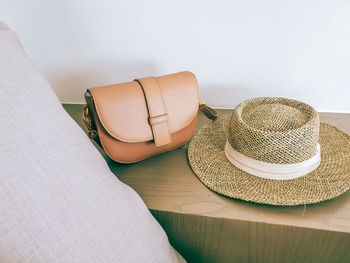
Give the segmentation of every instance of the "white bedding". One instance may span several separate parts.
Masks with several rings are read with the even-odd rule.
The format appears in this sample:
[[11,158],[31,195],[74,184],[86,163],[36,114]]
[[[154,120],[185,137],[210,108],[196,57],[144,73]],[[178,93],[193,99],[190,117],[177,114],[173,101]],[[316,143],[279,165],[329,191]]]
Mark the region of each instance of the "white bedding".
[[170,246],[166,234],[150,213],[136,192],[118,180],[108,167],[104,160],[81,129],[65,112],[53,90],[25,53],[17,37],[4,23],[0,23],[0,262],[66,263],[73,262],[183,262],[182,257]]

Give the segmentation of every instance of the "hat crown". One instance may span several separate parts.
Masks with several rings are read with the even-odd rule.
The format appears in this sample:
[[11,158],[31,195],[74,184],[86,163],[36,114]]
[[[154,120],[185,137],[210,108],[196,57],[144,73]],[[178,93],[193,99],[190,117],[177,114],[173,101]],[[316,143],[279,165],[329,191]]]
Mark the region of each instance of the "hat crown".
[[319,117],[317,112],[310,106],[301,102],[284,98],[277,98],[266,97],[247,100],[238,105],[233,112],[230,120],[228,134],[228,140],[233,149],[251,158],[269,163],[284,164],[290,164],[304,161],[315,155],[317,149],[317,145],[319,134]]

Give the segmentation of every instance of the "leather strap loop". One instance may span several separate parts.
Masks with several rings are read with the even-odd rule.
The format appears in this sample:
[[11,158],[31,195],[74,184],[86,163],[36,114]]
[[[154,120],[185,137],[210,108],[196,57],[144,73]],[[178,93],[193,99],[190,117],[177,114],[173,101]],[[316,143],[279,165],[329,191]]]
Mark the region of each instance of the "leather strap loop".
[[150,124],[153,125],[159,124],[161,123],[168,122],[168,114],[162,114],[164,115],[159,115],[154,117],[150,117],[149,120]]
[[134,80],[139,83],[142,88],[144,92],[147,104],[149,115],[149,122],[152,128],[153,136],[156,146],[162,146],[171,143],[171,138],[168,125],[168,115],[165,109],[164,103],[161,91],[159,85],[154,77],[149,77],[147,78],[138,79]]

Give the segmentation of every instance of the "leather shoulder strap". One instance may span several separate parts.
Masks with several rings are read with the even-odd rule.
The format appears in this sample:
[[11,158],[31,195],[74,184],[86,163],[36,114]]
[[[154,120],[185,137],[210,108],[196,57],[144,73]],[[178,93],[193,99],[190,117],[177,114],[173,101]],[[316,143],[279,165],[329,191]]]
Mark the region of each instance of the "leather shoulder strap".
[[149,115],[149,122],[152,128],[153,136],[156,146],[160,146],[168,144],[171,142],[171,138],[168,125],[168,114],[166,111],[161,91],[156,79],[153,77],[146,78],[138,79],[134,80],[139,83],[142,88],[144,92],[147,104]]

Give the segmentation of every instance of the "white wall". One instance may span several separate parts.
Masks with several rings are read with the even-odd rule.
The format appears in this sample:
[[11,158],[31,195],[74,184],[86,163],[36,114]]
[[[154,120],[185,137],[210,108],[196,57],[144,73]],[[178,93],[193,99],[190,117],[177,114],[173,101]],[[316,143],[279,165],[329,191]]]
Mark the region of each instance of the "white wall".
[[213,106],[232,107],[247,98],[261,96],[283,96],[305,101],[320,111],[350,112],[350,0],[218,0],[214,1],[194,0],[155,1],[149,0],[140,1],[92,0],[0,0],[0,19],[4,21],[17,32],[29,54],[46,76],[63,102],[83,102],[83,92],[88,87],[132,80],[136,77],[154,76],[184,70],[193,71],[198,77],[202,99]]

